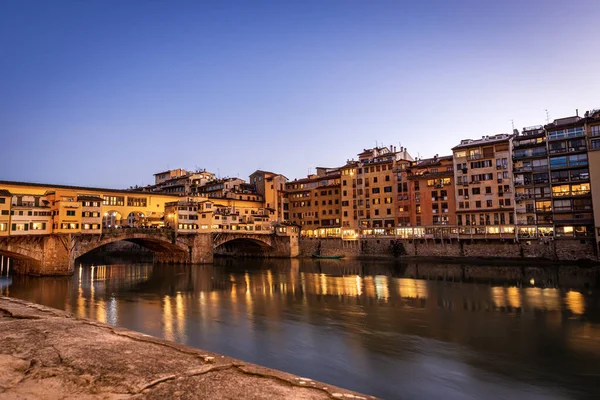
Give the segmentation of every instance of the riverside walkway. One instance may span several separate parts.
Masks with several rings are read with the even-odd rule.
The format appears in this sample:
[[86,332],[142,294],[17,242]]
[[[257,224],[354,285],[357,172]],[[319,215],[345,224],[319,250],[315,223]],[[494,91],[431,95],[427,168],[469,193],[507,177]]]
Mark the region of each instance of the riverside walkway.
[[156,338],[136,332],[89,320],[77,318],[66,312],[16,299],[0,296],[0,399],[238,399],[374,399],[374,397],[363,395],[309,379],[247,363],[227,357]]

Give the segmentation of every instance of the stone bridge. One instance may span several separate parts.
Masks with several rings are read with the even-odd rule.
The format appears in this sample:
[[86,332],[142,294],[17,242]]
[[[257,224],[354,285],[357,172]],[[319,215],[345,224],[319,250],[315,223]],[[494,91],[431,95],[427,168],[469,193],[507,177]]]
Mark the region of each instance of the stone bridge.
[[19,273],[37,275],[72,275],[76,259],[102,246],[119,241],[126,241],[138,244],[152,251],[156,262],[169,263],[188,263],[195,264],[212,263],[214,254],[227,255],[247,255],[269,257],[294,257],[298,255],[298,237],[285,235],[241,233],[200,233],[184,235],[176,235],[174,231],[165,229],[115,229],[96,235],[77,234],[69,235],[12,236],[0,238],[0,255],[12,259],[13,270]]

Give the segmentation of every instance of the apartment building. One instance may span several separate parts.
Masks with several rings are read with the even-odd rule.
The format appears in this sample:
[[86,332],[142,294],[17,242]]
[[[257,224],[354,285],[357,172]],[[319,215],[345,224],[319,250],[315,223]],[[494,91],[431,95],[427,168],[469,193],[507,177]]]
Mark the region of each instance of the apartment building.
[[0,236],[8,236],[10,228],[10,212],[12,197],[10,191],[4,189],[0,189]]
[[547,139],[543,126],[534,126],[522,129],[524,130],[512,139],[513,148],[512,157],[514,178],[513,182],[515,194],[516,230],[517,237],[525,239],[530,238],[553,236],[554,228],[552,218],[550,175],[548,162]]
[[341,183],[340,190],[340,213],[341,237],[346,240],[358,240],[359,234],[357,196],[357,176],[359,165],[359,161],[348,160],[346,164],[340,168],[340,179]]
[[[414,160],[402,146],[398,152],[395,146],[388,147],[378,147],[370,149],[366,149],[358,155],[358,166],[356,170],[356,193],[358,226],[362,234],[369,235],[394,234],[397,221],[396,203],[397,191],[397,167],[402,160],[407,161]],[[350,201],[350,198],[342,198],[342,201]]]
[[287,211],[288,221],[301,227],[301,235],[309,237],[341,237],[341,198],[340,194],[341,186],[340,180],[341,174],[339,168],[317,168],[317,174],[313,174],[305,178],[286,183]]
[[586,113],[587,123],[588,151],[588,157],[590,176],[590,183],[592,194],[595,233],[595,237],[599,254],[600,252],[600,110],[593,110]]
[[51,211],[47,197],[41,194],[37,195],[29,194],[13,194],[10,207],[10,226],[9,235],[39,235],[52,233]]
[[416,227],[425,227],[424,234],[428,236],[441,237],[450,237],[456,233],[456,203],[454,178],[454,167],[453,156],[438,157],[437,155],[431,158],[415,161],[409,167],[405,168],[409,192],[413,194],[411,198],[415,201],[412,207],[408,203],[410,219],[410,225]]
[[155,180],[155,185],[160,185],[170,180],[177,178],[182,177],[187,175],[187,171],[184,169],[179,168],[179,169],[168,170],[154,174]]
[[453,148],[453,156],[456,186],[455,193],[457,208],[457,223],[461,237],[486,238],[506,238],[515,237],[515,230],[514,226],[515,218],[512,164],[512,135],[506,134],[500,134],[492,136],[484,136],[480,139],[465,139],[457,146]]
[[551,207],[555,238],[585,238],[594,237],[594,226],[590,177],[590,168],[588,160],[588,142],[586,138],[586,119],[578,116],[573,116],[555,120],[546,126],[549,158],[550,180],[552,195]]
[[273,221],[282,222],[284,214],[285,185],[288,180],[285,176],[268,171],[258,170],[249,176],[249,183],[255,187],[258,194],[262,196],[265,208],[273,210]]
[[221,198],[251,201],[262,201],[263,199],[254,186],[245,182],[243,179],[237,178],[225,178],[206,182],[203,186],[192,187],[192,195],[196,195],[209,198]]

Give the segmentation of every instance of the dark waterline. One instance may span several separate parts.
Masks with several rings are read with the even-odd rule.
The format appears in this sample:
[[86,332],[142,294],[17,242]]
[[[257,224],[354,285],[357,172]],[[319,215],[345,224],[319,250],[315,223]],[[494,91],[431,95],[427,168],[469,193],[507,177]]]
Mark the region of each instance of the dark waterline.
[[0,293],[72,312],[76,315],[120,326],[384,398],[419,399],[507,398],[543,399],[598,398],[600,394],[600,319],[599,274],[597,269],[567,267],[555,269],[428,264],[397,264],[390,262],[371,262],[292,260],[217,260],[214,266],[180,266],[125,263],[105,266],[82,265],[69,278],[42,278],[15,276],[0,281]]

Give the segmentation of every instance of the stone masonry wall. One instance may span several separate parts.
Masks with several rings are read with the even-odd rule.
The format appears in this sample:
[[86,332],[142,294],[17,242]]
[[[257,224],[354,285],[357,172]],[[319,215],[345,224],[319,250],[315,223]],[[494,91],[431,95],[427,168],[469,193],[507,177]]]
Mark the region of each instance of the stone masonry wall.
[[403,249],[402,255],[422,257],[455,257],[488,258],[533,259],[544,259],[556,261],[573,261],[581,259],[599,261],[592,241],[568,240],[540,241],[523,241],[516,243],[511,240],[438,240],[430,239],[398,240],[396,246],[393,238],[369,238],[356,241],[343,241],[337,238],[321,239],[310,239],[304,238],[299,240],[299,256],[304,257],[309,257],[316,252],[320,242],[321,256],[342,255],[346,257],[374,257],[389,258],[394,256],[394,245],[396,250]]

